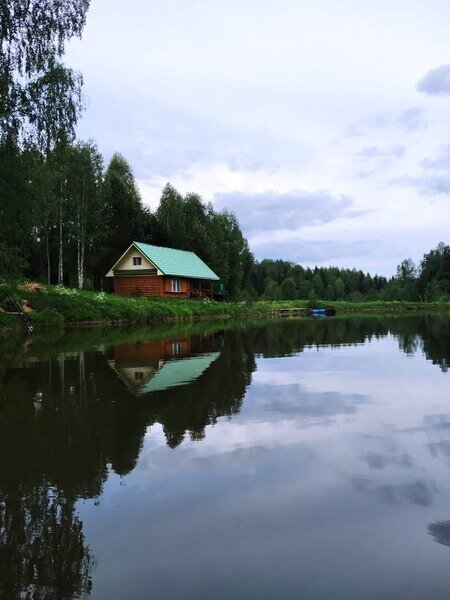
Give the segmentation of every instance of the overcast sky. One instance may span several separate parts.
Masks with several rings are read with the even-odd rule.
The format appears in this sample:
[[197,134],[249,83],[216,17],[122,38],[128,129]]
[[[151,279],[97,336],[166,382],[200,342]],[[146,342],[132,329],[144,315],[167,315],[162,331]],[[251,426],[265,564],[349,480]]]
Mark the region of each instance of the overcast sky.
[[309,265],[354,267],[389,275],[404,257],[417,261],[440,241],[450,242],[450,2],[446,0],[313,0],[163,0],[92,0],[83,39],[70,44],[65,61],[84,74],[87,109],[77,128],[80,139],[94,138],[107,161],[118,150],[131,164],[145,203],[156,208],[163,187],[168,180],[181,192],[195,191],[218,207],[235,211],[256,258],[281,258]]

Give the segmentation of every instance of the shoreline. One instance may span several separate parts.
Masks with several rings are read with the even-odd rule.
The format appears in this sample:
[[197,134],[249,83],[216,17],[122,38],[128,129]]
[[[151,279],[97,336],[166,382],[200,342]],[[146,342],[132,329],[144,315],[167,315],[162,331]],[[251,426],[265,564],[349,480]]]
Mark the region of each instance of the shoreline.
[[[310,314],[302,315],[279,315],[278,310],[285,308],[308,308],[296,302],[273,302],[271,306],[260,307],[248,306],[247,310],[202,314],[162,316],[158,318],[124,319],[106,319],[54,322],[35,322],[32,315],[29,315],[35,331],[62,329],[72,330],[77,329],[111,329],[129,326],[137,326],[185,324],[196,322],[241,320],[246,319],[283,319],[337,318],[348,316],[396,315],[401,316],[436,314],[443,314],[447,313],[450,319],[450,303],[421,304],[413,303],[406,307],[403,302],[401,307],[390,302],[363,303],[371,305],[362,306],[358,303],[342,303],[332,302],[318,301],[316,304],[317,308],[327,307],[336,309],[336,314],[332,317],[314,317]],[[23,332],[23,325],[17,317],[13,317],[17,322],[7,326],[0,324],[0,335],[4,336],[13,333],[17,334]],[[174,299],[173,303],[180,302]]]
[[[450,301],[430,302],[383,301],[355,302],[340,300],[331,301],[323,300],[279,300],[275,301],[263,300],[244,302],[223,302],[182,299],[140,298],[53,286],[42,287],[42,291],[32,291],[23,286],[15,286],[5,290],[14,296],[30,320],[35,330],[62,328],[105,328],[135,325],[175,323],[252,318],[293,318],[289,310],[335,309],[337,316],[356,314],[392,314],[446,313],[450,314]],[[22,331],[23,325],[17,316],[0,311],[0,332]],[[309,318],[308,313],[295,318]],[[281,310],[288,314],[281,315]]]

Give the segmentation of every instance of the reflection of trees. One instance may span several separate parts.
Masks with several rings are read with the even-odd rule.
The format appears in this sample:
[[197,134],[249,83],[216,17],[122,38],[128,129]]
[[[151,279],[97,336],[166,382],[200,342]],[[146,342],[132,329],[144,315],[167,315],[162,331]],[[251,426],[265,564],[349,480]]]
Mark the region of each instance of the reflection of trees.
[[342,345],[363,343],[367,339],[387,336],[389,332],[389,324],[384,317],[356,317],[309,319],[293,319],[273,320],[266,323],[265,327],[255,328],[252,339],[254,352],[261,353],[266,357],[283,356],[303,351],[305,347],[319,347],[323,346],[334,347]]
[[[89,419],[80,418],[81,409],[87,410],[84,390],[71,398],[66,378],[70,378],[74,365],[82,365],[82,355],[69,363],[64,357],[28,369],[26,379],[21,370],[14,370],[8,374],[3,387],[0,405],[0,495],[1,499],[0,526],[0,588],[2,597],[15,598],[25,594],[30,598],[69,598],[88,595],[91,585],[90,576],[91,556],[85,544],[81,523],[75,515],[74,504],[79,496],[89,497],[99,493],[106,470],[92,453],[81,451],[89,436],[84,425]],[[82,371],[77,369],[78,381]]]
[[395,318],[388,322],[391,332],[398,338],[400,347],[406,354],[413,354],[419,350],[423,351],[427,359],[434,364],[439,366],[443,372],[447,372],[450,361],[450,320],[447,315],[432,314],[425,314],[412,317]]
[[[174,447],[180,443],[187,431],[193,440],[203,437],[205,426],[215,422],[219,416],[231,416],[239,412],[244,392],[254,366],[253,356],[243,350],[245,344],[232,335],[215,362],[198,380],[182,388],[136,398],[108,365],[108,353],[71,353],[67,349],[57,357],[42,360],[31,354],[32,368],[10,370],[5,375],[0,408],[0,597],[14,598],[29,593],[30,598],[69,598],[87,595],[91,587],[90,574],[92,559],[74,508],[76,499],[100,496],[110,465],[117,474],[125,474],[135,467],[147,426],[158,420],[162,423],[169,446]],[[224,337],[210,336],[209,349],[221,350]]]
[[[372,316],[357,318],[275,320],[222,331],[210,325],[197,346],[188,330],[172,330],[171,338],[191,339],[190,352],[214,352],[220,354],[197,379],[188,384],[138,396],[115,372],[108,363],[115,355],[114,348],[92,352],[83,351],[84,347],[97,348],[103,338],[114,344],[151,344],[156,340],[155,332],[126,331],[54,333],[52,343],[47,343],[45,336],[32,338],[27,350],[31,368],[21,369],[20,364],[4,374],[0,400],[0,597],[13,598],[29,592],[29,597],[40,598],[46,597],[69,598],[89,593],[92,559],[74,508],[76,499],[100,496],[110,466],[118,474],[128,473],[136,464],[147,427],[157,422],[161,424],[169,447],[176,448],[188,434],[192,440],[203,439],[206,426],[213,424],[221,417],[232,417],[238,413],[255,367],[255,356],[281,356],[301,352],[305,347],[334,346],[359,343],[391,333],[396,336],[402,349],[409,354],[422,346],[427,357],[445,369],[449,359],[449,324],[443,317],[387,317]],[[406,488],[399,491],[404,498],[424,503],[425,495],[415,495]],[[433,536],[437,530],[432,525],[429,530]],[[58,348],[58,355],[52,354],[52,347]],[[0,351],[0,363],[7,354]]]
[[450,321],[446,315],[374,315],[330,318],[322,319],[302,319],[268,322],[265,327],[254,331],[255,352],[262,352],[266,356],[281,356],[303,351],[304,347],[334,346],[361,343],[371,339],[384,337],[390,333],[398,339],[400,349],[407,354],[413,354],[421,348],[427,359],[440,366],[443,371],[447,371],[450,360]]
[[239,413],[246,387],[249,386],[251,373],[255,368],[254,357],[244,337],[234,332],[228,335],[227,342],[219,357],[198,380],[189,385],[157,392],[140,400],[146,405],[149,425],[157,422],[161,423],[169,446],[175,449],[182,441],[187,432],[192,440],[199,440],[203,438],[205,427],[216,422],[219,417],[226,416],[231,417]]
[[427,529],[429,533],[437,543],[450,547],[450,521],[439,521],[430,524]]
[[27,591],[27,598],[39,599],[44,598],[68,598],[88,596],[91,588],[90,570],[91,566],[91,556],[84,542],[81,523],[74,514],[74,505],[72,501],[59,495],[46,481],[39,486],[30,489],[21,484],[16,491],[4,491],[0,511],[0,597],[5,598],[19,598]]
[[422,319],[419,334],[423,341],[423,349],[428,359],[432,361],[434,365],[439,365],[443,372],[447,372],[450,364],[450,318],[443,316],[441,317],[430,317]]

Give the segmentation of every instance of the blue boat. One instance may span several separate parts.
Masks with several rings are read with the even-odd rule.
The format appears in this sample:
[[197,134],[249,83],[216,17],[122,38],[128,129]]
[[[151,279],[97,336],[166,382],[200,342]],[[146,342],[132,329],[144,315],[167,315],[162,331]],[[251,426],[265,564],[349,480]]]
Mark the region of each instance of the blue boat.
[[325,309],[312,309],[312,316],[333,316],[336,314],[336,310],[333,308],[327,308]]

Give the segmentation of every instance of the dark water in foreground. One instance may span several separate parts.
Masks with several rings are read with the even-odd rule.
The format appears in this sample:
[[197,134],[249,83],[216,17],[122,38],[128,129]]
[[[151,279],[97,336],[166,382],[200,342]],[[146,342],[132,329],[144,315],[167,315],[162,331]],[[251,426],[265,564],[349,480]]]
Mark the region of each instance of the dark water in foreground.
[[298,319],[231,325],[194,325],[161,329],[37,333],[23,342],[12,339],[0,341],[0,598],[199,599],[271,599],[450,598],[450,375],[450,320],[445,317],[422,317]]

